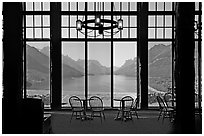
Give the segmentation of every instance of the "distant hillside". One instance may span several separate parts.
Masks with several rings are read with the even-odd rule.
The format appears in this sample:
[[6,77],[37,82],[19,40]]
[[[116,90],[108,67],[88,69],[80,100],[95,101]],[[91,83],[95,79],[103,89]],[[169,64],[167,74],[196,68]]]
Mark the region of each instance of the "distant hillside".
[[[149,77],[170,77],[171,75],[171,50],[170,45],[166,46],[162,44],[161,44],[153,46],[150,50],[149,48],[148,55],[148,70]],[[115,72],[116,75],[134,76],[136,76],[137,67],[136,64],[136,58],[132,59],[126,60],[124,64],[117,70]]]
[[88,73],[92,75],[103,75],[110,74],[110,69],[106,67],[101,65],[97,60],[88,60]]
[[125,61],[125,62],[119,69],[114,72],[115,75],[119,75],[132,76],[136,76],[137,67],[136,62],[136,58],[132,59],[130,59]]
[[[34,89],[41,88],[45,89],[49,88],[50,62],[49,56],[48,56],[44,54],[34,47],[27,45],[27,54],[26,52],[27,58],[27,77],[28,77],[27,81],[28,83],[30,88],[36,88]],[[63,77],[69,78],[74,77],[79,77],[83,75],[81,72],[69,66],[70,65],[63,64]],[[33,85],[30,86],[30,84],[31,84]]]

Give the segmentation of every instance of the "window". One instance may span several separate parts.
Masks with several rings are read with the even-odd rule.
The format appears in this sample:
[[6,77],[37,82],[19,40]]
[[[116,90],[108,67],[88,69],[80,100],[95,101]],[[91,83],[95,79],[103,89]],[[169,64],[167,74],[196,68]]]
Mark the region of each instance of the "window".
[[80,98],[84,98],[85,90],[85,75],[84,77],[85,71],[85,65],[84,46],[84,42],[62,42],[62,107],[66,107],[71,105],[68,104],[68,100],[72,95],[76,95],[80,97]]
[[26,82],[27,97],[30,98],[42,98],[45,108],[49,108],[50,106],[50,51],[50,43],[48,42],[27,42],[26,47],[26,79],[27,77]]
[[[114,84],[114,98],[121,98],[128,95],[134,97],[132,98],[136,98],[138,92],[137,91],[137,49],[136,42],[114,42]],[[119,106],[120,103],[116,101],[114,101],[114,106]]]
[[173,91],[172,90],[172,47],[171,42],[149,42],[148,48],[148,102],[149,106],[158,106],[158,104],[156,98],[157,95],[162,95],[162,97],[165,93]]

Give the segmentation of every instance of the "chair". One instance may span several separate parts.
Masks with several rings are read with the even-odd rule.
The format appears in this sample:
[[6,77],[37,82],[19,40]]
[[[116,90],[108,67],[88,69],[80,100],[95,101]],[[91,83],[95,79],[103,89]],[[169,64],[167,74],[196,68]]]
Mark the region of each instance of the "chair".
[[159,96],[158,96],[156,97],[159,105],[159,109],[160,111],[158,119],[159,121],[161,114],[163,117],[163,121],[164,119],[165,118],[170,118],[170,120],[171,122],[174,116],[174,109],[172,108],[168,108],[165,103],[163,99]]
[[[70,121],[71,123],[72,118],[74,115],[75,112],[77,114],[75,115],[77,120],[78,118],[82,119],[82,117],[81,113],[85,112],[84,111],[84,107],[83,109],[82,103],[79,97],[75,96],[71,96],[69,99],[69,101],[72,111],[71,120]],[[79,116],[78,114],[79,112]]]
[[[100,117],[102,121],[102,113],[103,115],[104,120],[105,118],[104,110],[103,106],[103,102],[101,98],[97,96],[92,96],[91,98],[90,96],[89,103],[91,112],[91,116],[92,118],[96,117]],[[98,116],[93,114],[98,113],[100,114]]]
[[132,119],[131,108],[132,108],[134,99],[130,96],[126,96],[122,98],[120,102],[120,107],[116,118],[118,118],[120,113],[121,111],[122,113],[122,120],[127,119]]
[[138,104],[138,101],[139,103],[138,98],[136,98],[131,108],[131,113],[133,116],[132,111],[136,116],[138,120],[137,108]]
[[164,96],[164,100],[168,108],[173,108],[173,110],[175,106],[174,99],[172,93],[166,93]]

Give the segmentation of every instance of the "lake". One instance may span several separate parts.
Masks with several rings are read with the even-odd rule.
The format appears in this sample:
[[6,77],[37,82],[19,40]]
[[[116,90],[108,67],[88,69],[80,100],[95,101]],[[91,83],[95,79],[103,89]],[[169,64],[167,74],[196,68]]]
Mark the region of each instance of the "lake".
[[[111,75],[96,75],[92,76],[88,76],[88,98],[91,96],[96,95],[103,99],[103,103],[104,101],[104,106],[110,106],[111,104]],[[137,94],[137,82],[136,77],[130,77],[119,75],[114,75],[113,87],[114,91],[114,98],[121,98],[124,96],[129,95],[133,97],[134,98],[136,98]],[[85,92],[85,77],[83,76],[84,77],[72,78],[67,78],[63,79],[62,84],[62,103],[68,103],[68,100],[70,96],[75,95],[81,97],[79,98],[84,98]],[[28,90],[28,94],[30,95],[34,95],[38,94],[39,95],[43,95],[50,94],[48,90]],[[150,93],[158,93],[159,91],[154,89],[149,86],[148,85],[148,89]],[[114,101],[114,106],[118,106],[119,102]],[[70,105],[66,104],[62,106],[65,107]]]
[[[93,76],[88,76],[88,97],[95,95],[101,97],[104,103],[104,106],[110,106],[111,104],[111,100],[110,102],[111,96],[111,75],[95,75]],[[118,75],[114,75],[114,87],[113,85],[114,91],[114,98],[120,98],[126,95],[129,95],[135,98],[137,93],[136,92],[137,88],[136,83],[137,82],[136,77],[129,77]],[[78,78],[71,78],[73,79],[68,78],[63,80],[63,86],[62,90],[63,102],[67,102],[69,97],[73,95],[76,95],[82,98],[84,97],[85,81],[85,77],[82,77]],[[117,102],[113,104],[118,106]]]

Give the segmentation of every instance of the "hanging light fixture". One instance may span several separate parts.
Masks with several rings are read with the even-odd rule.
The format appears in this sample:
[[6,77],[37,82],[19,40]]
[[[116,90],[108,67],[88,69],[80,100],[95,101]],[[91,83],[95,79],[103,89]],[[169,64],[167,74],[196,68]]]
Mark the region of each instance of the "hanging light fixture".
[[101,22],[100,15],[95,15],[95,26],[100,26]]
[[[98,31],[98,36],[100,35],[104,35],[104,32],[108,32],[106,31],[109,30],[117,28],[117,30],[112,33],[115,34],[122,30],[123,28],[123,20],[121,18],[118,20],[117,21],[108,19],[102,19],[101,17],[102,15],[101,8],[99,10],[99,7],[101,7],[101,3],[100,1],[98,4],[98,11],[95,15],[95,19],[91,19],[83,21],[81,20],[77,20],[76,23],[76,27],[77,31],[82,32],[80,33],[85,34],[82,30],[84,29],[82,28],[87,29],[92,31],[90,32],[94,31]],[[93,23],[95,24],[93,27]]]

